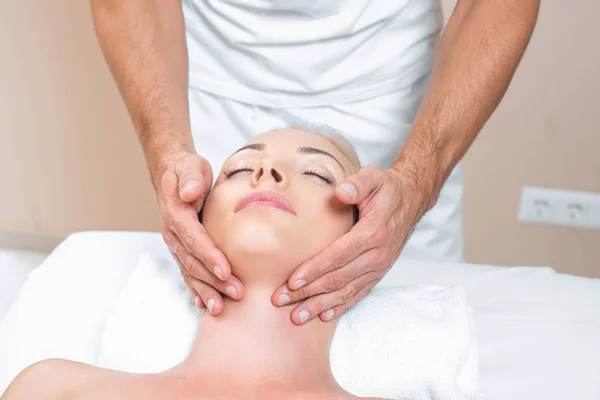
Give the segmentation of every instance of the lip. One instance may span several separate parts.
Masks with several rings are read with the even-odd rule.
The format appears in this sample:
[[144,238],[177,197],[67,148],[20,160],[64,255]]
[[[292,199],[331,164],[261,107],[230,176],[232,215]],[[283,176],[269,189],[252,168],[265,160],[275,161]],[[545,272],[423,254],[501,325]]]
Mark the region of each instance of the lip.
[[295,209],[290,201],[286,197],[279,193],[272,191],[254,191],[247,196],[239,200],[235,208],[235,213],[245,208],[251,207],[261,207],[276,208],[290,213],[296,215]]

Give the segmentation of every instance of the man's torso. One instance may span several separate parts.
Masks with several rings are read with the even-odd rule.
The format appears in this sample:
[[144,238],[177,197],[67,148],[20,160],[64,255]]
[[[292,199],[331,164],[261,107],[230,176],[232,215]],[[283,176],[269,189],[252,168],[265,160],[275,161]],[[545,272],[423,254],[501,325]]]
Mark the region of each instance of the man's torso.
[[429,74],[442,22],[439,0],[312,0],[183,0],[183,7],[186,25],[191,87],[250,104],[274,107],[299,107],[346,103],[374,97],[407,87]]

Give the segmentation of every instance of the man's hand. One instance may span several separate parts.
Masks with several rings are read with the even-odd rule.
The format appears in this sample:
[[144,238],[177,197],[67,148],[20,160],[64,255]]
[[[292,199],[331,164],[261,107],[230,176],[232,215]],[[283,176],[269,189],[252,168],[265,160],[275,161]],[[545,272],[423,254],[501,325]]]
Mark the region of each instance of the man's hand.
[[190,126],[188,94],[188,77],[189,73],[184,20],[181,1],[139,0],[92,0],[91,5],[94,24],[102,50],[131,116],[146,157],[161,209],[163,237],[180,267],[185,280],[199,307],[207,306],[212,315],[219,315],[223,309],[222,292],[235,299],[241,299],[244,295],[242,283],[231,274],[231,268],[225,256],[216,247],[198,220],[197,216],[212,185],[212,171],[207,161],[196,154]]
[[233,299],[238,300],[244,296],[244,289],[241,281],[231,274],[231,267],[225,256],[215,245],[198,219],[198,215],[211,188],[213,179],[211,167],[203,157],[195,154],[185,153],[168,163],[157,188],[162,216],[162,235],[181,270],[185,281],[192,292],[197,306],[201,308],[207,307],[212,315],[218,315],[223,311],[224,303],[221,293],[226,294]]
[[427,208],[431,206],[431,201],[413,181],[412,176],[395,169],[383,170],[372,164],[363,168],[356,174],[348,178],[337,187],[335,193],[337,198],[345,204],[358,204],[360,218],[357,224],[347,233],[318,254],[298,267],[291,275],[287,283],[275,291],[272,297],[272,303],[278,306],[305,300],[292,310],[291,320],[298,325],[302,324],[318,315],[322,321],[329,321],[338,317],[347,309],[363,298],[383,277],[389,270],[399,255],[410,233]]
[[309,298],[292,311],[292,321],[298,325],[318,315],[325,321],[338,317],[343,311],[363,297],[383,277],[399,254],[415,224],[433,203],[451,171],[462,157],[503,96],[530,39],[539,10],[540,0],[484,0],[480,1],[459,1],[444,31],[427,92],[421,104],[410,133],[391,169],[384,171],[372,166],[367,166],[346,181],[351,182],[356,192],[354,196],[345,193],[340,185],[336,190],[336,196],[346,204],[358,204],[361,219],[349,232],[320,253],[297,268],[285,285],[276,290],[272,297],[273,304],[280,305],[279,298],[282,294],[286,304]]

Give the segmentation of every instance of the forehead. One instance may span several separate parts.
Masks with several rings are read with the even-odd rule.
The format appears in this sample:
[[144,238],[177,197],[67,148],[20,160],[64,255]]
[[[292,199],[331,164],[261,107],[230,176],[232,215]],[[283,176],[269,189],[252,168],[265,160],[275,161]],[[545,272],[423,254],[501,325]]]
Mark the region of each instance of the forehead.
[[328,152],[341,162],[345,167],[348,163],[348,160],[338,148],[325,137],[307,131],[296,129],[284,129],[280,130],[275,130],[264,133],[257,136],[248,142],[248,144],[255,143],[265,143],[267,151],[274,150],[278,150],[284,152],[295,153],[299,147],[313,147]]

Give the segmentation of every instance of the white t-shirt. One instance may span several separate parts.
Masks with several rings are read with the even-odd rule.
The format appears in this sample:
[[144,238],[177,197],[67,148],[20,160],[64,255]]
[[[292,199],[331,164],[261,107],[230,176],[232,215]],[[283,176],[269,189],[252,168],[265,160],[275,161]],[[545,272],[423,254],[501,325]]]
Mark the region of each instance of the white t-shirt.
[[[207,158],[216,173],[228,156],[257,134],[291,124],[304,122],[329,125],[342,132],[355,147],[363,165],[374,164],[387,169],[408,135],[427,85],[443,20],[439,0],[183,0],[190,68],[190,112],[192,132],[198,153]],[[458,166],[453,171],[441,192],[436,204],[420,221],[403,250],[407,258],[462,261],[462,174]]]
[[245,103],[271,107],[313,107],[364,100],[409,87],[430,73],[442,23],[440,0],[183,0],[190,68],[189,81],[190,87]]

